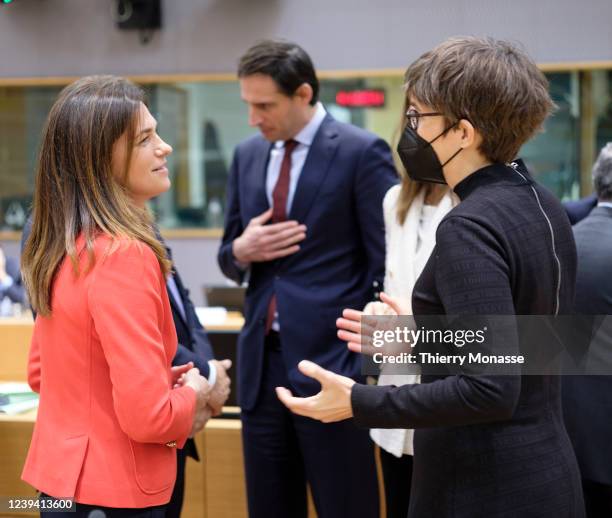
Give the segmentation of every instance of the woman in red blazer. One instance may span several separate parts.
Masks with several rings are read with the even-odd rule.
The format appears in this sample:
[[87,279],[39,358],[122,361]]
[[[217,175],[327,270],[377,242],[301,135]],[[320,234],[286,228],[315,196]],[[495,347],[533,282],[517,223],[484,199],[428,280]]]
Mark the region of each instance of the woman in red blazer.
[[102,509],[107,516],[162,516],[172,493],[176,472],[175,448],[204,425],[209,389],[206,382],[191,365],[170,369],[178,343],[164,280],[170,269],[165,252],[153,233],[146,201],[166,191],[170,187],[166,159],[173,149],[156,134],[156,122],[143,103],[143,91],[127,80],[109,76],[85,77],[64,89],[51,110],[45,130],[37,171],[32,232],[24,248],[23,271],[33,307],[37,314],[28,367],[30,387],[41,394],[38,415],[22,478],[50,498],[75,498],[77,515],[85,516],[94,509]]

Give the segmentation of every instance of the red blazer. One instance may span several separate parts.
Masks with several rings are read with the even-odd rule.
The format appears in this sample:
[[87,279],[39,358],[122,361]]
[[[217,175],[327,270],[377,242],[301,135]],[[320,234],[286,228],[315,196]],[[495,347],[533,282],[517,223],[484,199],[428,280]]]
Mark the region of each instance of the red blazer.
[[116,240],[114,244],[108,236],[101,236],[94,241],[96,265],[86,273],[87,253],[80,255],[80,275],[75,277],[69,258],[64,259],[56,275],[52,289],[52,312],[50,317],[37,317],[29,356],[28,381],[34,391],[40,392],[40,407],[22,478],[37,489],[54,497],[74,497],[77,502],[112,507],[145,507],[164,504],[170,500],[176,476],[176,454],[174,448],[165,444],[175,441],[180,448],[190,433],[197,395],[189,386],[172,390],[170,368],[177,346],[176,334],[163,276],[155,255],[149,247],[140,242]]

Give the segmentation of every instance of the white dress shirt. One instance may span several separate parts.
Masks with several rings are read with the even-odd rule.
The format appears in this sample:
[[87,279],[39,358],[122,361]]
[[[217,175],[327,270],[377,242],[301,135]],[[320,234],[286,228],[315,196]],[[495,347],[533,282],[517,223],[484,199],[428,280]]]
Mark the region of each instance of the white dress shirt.
[[[289,189],[287,200],[286,212],[288,219],[289,216],[298,182],[311,145],[326,115],[326,112],[322,104],[318,102],[315,107],[315,112],[312,118],[300,132],[292,138],[298,143],[291,155],[291,163]],[[284,151],[285,141],[276,141],[271,150],[267,168],[266,183],[266,195],[271,208],[273,205],[273,192],[279,177],[285,150]],[[278,320],[278,312],[276,310],[271,328],[278,332],[280,328]]]
[[[315,112],[312,118],[300,132],[292,138],[298,143],[291,155],[291,162],[289,191],[287,201],[286,214],[289,215],[298,181],[307,157],[308,152],[318,130],[326,115],[326,111],[321,103],[317,103]],[[278,180],[285,149],[284,151],[285,141],[276,141],[271,150],[267,168],[266,183],[266,195],[271,208],[273,204],[272,194]]]

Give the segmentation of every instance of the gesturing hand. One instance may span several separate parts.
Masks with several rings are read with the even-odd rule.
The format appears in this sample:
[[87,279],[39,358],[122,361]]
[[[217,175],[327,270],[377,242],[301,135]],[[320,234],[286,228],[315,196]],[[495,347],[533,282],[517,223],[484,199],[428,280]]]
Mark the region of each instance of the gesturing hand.
[[352,387],[356,382],[350,378],[339,375],[327,370],[312,362],[303,359],[298,365],[299,370],[305,375],[315,379],[321,383],[322,389],[318,394],[307,398],[294,397],[290,391],[283,387],[276,387],[276,393],[281,402],[296,414],[316,419],[325,423],[339,421],[353,417],[353,413],[350,399]]
[[300,248],[298,244],[306,238],[306,227],[293,220],[265,225],[265,223],[271,219],[273,210],[271,208],[251,219],[241,236],[233,240],[232,251],[235,258],[240,263],[247,264],[254,262],[270,261],[296,253]]
[[216,368],[216,380],[211,392],[208,404],[211,409],[213,417],[221,414],[222,408],[230,394],[230,390],[231,380],[227,373],[232,364],[230,359],[225,359],[220,361],[214,360],[212,361]]
[[388,316],[393,315],[403,315],[408,314],[408,311],[402,307],[400,302],[381,292],[380,297],[382,303],[377,303],[373,306],[367,305],[372,309],[368,313],[351,309],[344,309],[341,318],[337,318],[336,325],[338,329],[337,335],[341,340],[346,341],[349,349],[354,352],[371,355],[381,351],[372,345],[372,334],[375,329],[362,322],[362,318],[364,314],[382,315]]

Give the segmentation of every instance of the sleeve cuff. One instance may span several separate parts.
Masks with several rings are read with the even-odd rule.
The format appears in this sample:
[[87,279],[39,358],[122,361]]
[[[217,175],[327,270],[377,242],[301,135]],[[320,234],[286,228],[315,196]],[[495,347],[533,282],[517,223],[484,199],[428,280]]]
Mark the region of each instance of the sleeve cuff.
[[376,427],[376,411],[377,405],[381,403],[382,396],[388,390],[387,386],[379,387],[381,386],[367,385],[357,383],[353,385],[351,392],[351,403],[354,419],[354,424],[360,428],[372,428]]
[[249,269],[250,264],[248,263],[243,263],[239,261],[233,257],[233,262],[237,269],[244,273],[245,272]]
[[180,399],[182,399],[187,406],[187,413],[191,418],[185,423],[189,423],[187,429],[180,430],[179,437],[172,439],[176,441],[176,447],[180,449],[183,448],[187,440],[188,440],[195,413],[197,396],[194,390],[190,387],[181,387],[173,391],[180,394]]
[[14,283],[13,278],[9,275],[7,275],[1,283],[0,281],[0,287],[3,288],[7,289],[11,287]]
[[213,387],[214,386],[216,382],[217,372],[216,366],[214,364],[212,360],[210,360],[209,362],[208,360],[209,371],[208,382],[211,387]]

